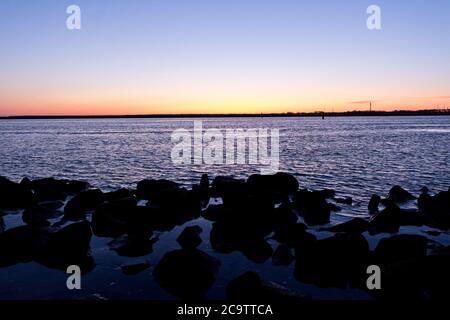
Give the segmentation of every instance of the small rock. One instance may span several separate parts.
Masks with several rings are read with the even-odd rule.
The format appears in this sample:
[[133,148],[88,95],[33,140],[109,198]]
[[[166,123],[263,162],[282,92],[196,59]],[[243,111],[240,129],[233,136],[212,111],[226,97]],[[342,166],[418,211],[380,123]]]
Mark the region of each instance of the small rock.
[[202,231],[202,228],[198,226],[193,226],[189,227],[186,227],[177,238],[177,241],[183,249],[194,249],[198,247],[202,242],[200,235]]

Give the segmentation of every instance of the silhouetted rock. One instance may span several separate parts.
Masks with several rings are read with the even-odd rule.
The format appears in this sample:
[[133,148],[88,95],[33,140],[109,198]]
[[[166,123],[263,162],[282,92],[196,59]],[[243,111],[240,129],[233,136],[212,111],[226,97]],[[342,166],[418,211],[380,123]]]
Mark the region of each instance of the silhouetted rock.
[[425,216],[419,212],[414,210],[408,210],[400,209],[393,201],[388,199],[386,203],[386,208],[377,214],[373,216],[371,220],[369,225],[370,233],[373,234],[381,233],[383,232],[394,233],[399,231],[400,226],[405,225],[409,225],[420,226],[425,223]]
[[38,226],[47,226],[51,223],[48,222],[49,219],[54,219],[59,217],[63,214],[61,211],[57,211],[65,204],[60,201],[54,201],[52,202],[44,202],[27,209],[23,212],[22,217],[23,222],[29,225]]
[[80,222],[71,224],[55,232],[50,234],[50,239],[40,252],[36,259],[36,261],[50,268],[53,268],[65,271],[69,265],[78,265],[80,268],[82,273],[90,272],[95,266],[95,262],[89,254],[90,242],[92,235],[90,224],[87,220]]
[[[117,237],[124,234],[129,231],[131,222],[129,222],[137,216],[135,211],[137,203],[136,199],[133,197],[129,197],[104,203],[99,206],[94,212],[92,216],[92,228],[95,235],[99,237]],[[143,222],[136,218],[136,224],[141,224]]]
[[83,219],[85,215],[86,211],[96,209],[99,205],[103,203],[105,198],[103,192],[98,189],[94,189],[90,190],[84,191],[78,194],[67,203],[64,209],[64,216],[68,219],[72,220],[76,220]]
[[194,249],[198,247],[202,242],[200,235],[202,231],[202,228],[198,226],[193,226],[189,227],[186,227],[177,238],[177,241],[183,249]]
[[362,218],[357,217],[350,220],[346,222],[330,227],[326,228],[322,228],[321,230],[333,232],[341,232],[358,233],[362,233],[368,230],[369,228],[369,222]]
[[294,292],[273,282],[263,281],[257,273],[250,271],[248,271],[229,282],[226,289],[226,299],[229,301],[247,303],[258,303],[265,302],[269,303],[284,302],[294,302],[302,300],[306,298]]
[[111,250],[115,251],[118,255],[128,257],[138,257],[147,255],[153,252],[153,244],[158,240],[155,238],[151,238],[152,234],[151,232],[146,233],[139,233],[123,235],[107,244],[110,246]]
[[338,212],[342,211],[342,208],[332,203],[328,203],[328,205],[330,209],[330,211],[334,212]]
[[210,185],[209,180],[209,178],[207,174],[203,174],[201,177],[200,184],[201,185],[199,185],[201,189],[209,189]]
[[44,230],[27,226],[22,226],[6,230],[0,234],[0,267],[5,267],[20,263],[27,263],[32,261],[47,243],[49,241],[50,237],[49,233]]
[[250,192],[266,192],[280,194],[291,194],[298,190],[299,185],[297,179],[293,176],[289,174],[281,172],[271,175],[263,175],[255,174],[250,176],[247,180],[247,185]]
[[366,271],[369,254],[369,249],[367,241],[362,235],[354,233],[340,233],[325,239],[309,242],[299,242],[295,248],[296,265],[294,274],[296,279],[302,282],[315,284],[322,287],[347,287],[347,285],[352,283],[358,285],[367,278],[365,271]]
[[397,203],[402,203],[406,202],[410,200],[414,200],[415,198],[414,196],[400,186],[396,185],[397,186],[393,186],[389,192],[389,194],[388,199],[389,199]]
[[125,265],[121,266],[122,273],[126,275],[136,275],[148,269],[151,265],[147,263],[139,263],[137,264]]
[[177,250],[166,253],[156,267],[153,273],[154,277],[160,286],[165,289],[168,293],[186,300],[193,300],[202,299],[213,284],[220,266],[220,262],[215,258],[210,256],[204,252],[195,249],[193,250]]
[[68,194],[76,194],[86,190],[89,186],[88,182],[69,180],[59,180],[52,178],[45,178],[43,179],[37,179],[32,181],[24,179],[22,180],[21,184],[31,188],[35,193],[38,201],[48,201],[65,200]]
[[425,272],[425,284],[427,292],[430,297],[432,301],[444,302],[448,302],[448,289],[450,286],[450,247],[446,247],[446,252],[442,252],[438,254],[431,254],[425,258],[425,270],[422,272]]
[[0,215],[0,233],[3,233],[5,229],[5,226],[3,217]]
[[395,235],[388,238],[384,238],[380,240],[374,252],[374,257],[376,262],[381,264],[392,263],[398,261],[415,259],[420,258],[425,256],[427,251],[427,245],[428,241],[426,237],[417,235],[400,234],[402,235]]
[[211,190],[213,196],[219,196],[223,198],[230,197],[236,195],[240,195],[247,194],[247,187],[245,181],[224,176],[218,176],[214,178],[212,183]]
[[269,243],[263,239],[259,239],[254,241],[249,242],[243,246],[241,250],[246,257],[251,261],[258,263],[263,263],[269,259],[273,255],[273,250]]
[[272,260],[273,265],[280,266],[286,266],[291,264],[294,259],[294,257],[292,253],[290,248],[286,245],[282,244],[280,244],[273,253]]
[[313,241],[316,239],[314,235],[306,232],[307,228],[305,224],[301,223],[297,223],[295,224],[290,224],[282,226],[276,229],[274,234],[272,238],[280,243],[285,244],[291,247],[293,247],[296,243],[306,241]]
[[28,188],[17,183],[11,181],[6,178],[0,176],[0,208],[15,209],[28,207],[34,203],[35,199],[32,191]]
[[373,194],[370,199],[368,206],[369,213],[373,214],[378,212],[379,208],[378,208],[381,201],[381,197],[375,194]]
[[104,194],[104,200],[110,202],[117,201],[126,198],[132,198],[133,196],[132,192],[130,190],[123,188],[117,190],[105,193]]
[[329,223],[330,219],[330,207],[326,200],[326,196],[324,192],[312,191],[304,190],[300,190],[295,194],[294,199],[294,206],[298,209],[300,216],[302,216],[306,224],[311,225],[317,225]]
[[347,198],[337,198],[336,201],[338,203],[349,205],[352,205],[353,201],[354,200],[350,197],[345,197]]
[[419,208],[426,216],[428,220],[428,224],[433,227],[436,227],[441,229],[446,230],[450,228],[450,191],[442,191],[437,194],[433,197],[426,195],[422,194],[419,198]]
[[140,181],[137,185],[137,194],[139,198],[150,200],[159,196],[159,193],[166,190],[176,189],[178,188],[178,184],[174,182],[167,180],[162,179],[160,180],[147,179]]

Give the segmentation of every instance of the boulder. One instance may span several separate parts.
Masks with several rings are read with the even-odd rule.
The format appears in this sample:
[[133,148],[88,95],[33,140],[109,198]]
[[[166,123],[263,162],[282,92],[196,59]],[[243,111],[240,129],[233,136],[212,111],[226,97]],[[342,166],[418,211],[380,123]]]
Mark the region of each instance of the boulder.
[[35,203],[35,198],[31,189],[17,183],[11,181],[4,177],[0,177],[0,208],[9,209],[13,209],[26,208],[30,206]]
[[396,203],[402,203],[406,202],[410,200],[414,200],[415,198],[414,196],[407,191],[402,188],[401,186],[395,185],[390,189],[389,193],[388,198]]
[[306,224],[311,226],[324,224],[329,223],[330,219],[330,207],[326,200],[325,196],[323,192],[311,191],[305,190],[301,190],[294,194],[293,203],[294,201],[294,207],[298,209],[300,215],[304,220]]
[[66,219],[73,220],[80,220],[85,218],[86,211],[96,209],[99,205],[103,203],[105,199],[104,195],[102,191],[98,189],[93,189],[91,190],[84,191],[78,194],[70,200],[69,200],[64,209],[64,215]]
[[265,302],[270,304],[282,302],[295,302],[304,300],[306,297],[298,294],[276,283],[262,280],[258,274],[252,271],[247,271],[247,272],[230,281],[226,289],[226,299],[229,301],[243,303],[261,303]]
[[336,232],[357,233],[362,233],[368,230],[369,228],[369,222],[366,220],[362,218],[357,217],[345,222],[331,227],[325,228],[320,229],[324,231]]
[[193,226],[189,227],[186,227],[177,238],[177,241],[183,249],[194,249],[198,247],[202,242],[200,235],[202,232],[202,228],[198,226]]
[[123,188],[113,191],[104,193],[104,200],[110,202],[117,201],[126,198],[133,198],[133,195],[131,191],[127,189]]
[[[92,228],[95,235],[99,237],[112,237],[114,238],[124,234],[129,231],[132,221],[136,216],[136,208],[137,202],[134,196],[113,201],[106,202],[102,204],[96,209],[92,215]],[[136,217],[135,222],[137,224],[143,223]]]
[[225,176],[218,176],[214,178],[212,183],[211,190],[213,196],[220,197],[224,198],[228,196],[239,195],[247,194],[247,187],[245,181]]
[[433,197],[426,195],[422,195],[419,199],[419,209],[424,213],[428,220],[428,223],[430,226],[439,228],[443,230],[446,230],[450,228],[450,191],[442,191],[437,194]]
[[294,258],[294,257],[291,250],[288,246],[283,244],[279,244],[277,248],[275,250],[272,257],[272,264],[276,266],[285,266],[289,265],[293,262]]
[[83,274],[91,271],[95,266],[95,262],[89,254],[90,242],[92,235],[91,227],[89,221],[84,221],[71,224],[57,231],[50,234],[50,238],[46,245],[39,253],[35,260],[40,263],[50,268],[66,271],[67,267],[71,265],[78,265],[80,268]]
[[203,299],[205,295],[215,281],[220,265],[220,260],[210,256],[204,252],[195,249],[193,250],[177,250],[166,253],[155,268],[153,273],[154,277],[158,284],[170,294],[186,300],[194,300]]
[[273,250],[269,243],[263,239],[259,239],[254,241],[249,242],[243,246],[241,250],[245,257],[251,261],[259,264],[263,263],[269,259],[273,255]]
[[27,226],[22,226],[9,229],[0,234],[0,267],[5,267],[17,264],[18,263],[27,263],[33,261],[38,254],[47,243],[50,237],[49,233],[45,230],[34,228]]
[[378,208],[381,201],[381,197],[375,194],[373,194],[370,199],[368,206],[369,213],[374,214],[378,212],[379,208]]
[[25,210],[22,215],[23,222],[29,225],[38,226],[47,226],[51,224],[47,220],[52,219],[59,218],[63,213],[57,209],[60,209],[65,203],[58,201],[54,202],[49,202],[41,203]]
[[255,174],[250,176],[247,180],[247,186],[250,192],[265,192],[279,194],[292,194],[298,190],[299,185],[297,179],[293,176],[287,173],[279,172],[272,175],[263,175]]
[[205,190],[209,189],[210,185],[209,180],[209,178],[207,174],[204,174],[201,176],[200,183],[199,187],[204,190]]
[[295,246],[298,242],[309,241],[314,241],[316,240],[315,236],[307,232],[306,233],[307,228],[305,224],[301,223],[294,224],[290,224],[281,226],[274,231],[273,239],[280,243],[285,244],[291,247]]
[[162,179],[158,180],[150,179],[146,179],[141,181],[137,185],[137,190],[136,192],[139,198],[150,200],[158,196],[160,192],[167,190],[176,189],[178,188],[178,184],[174,182],[167,180]]
[[[28,185],[30,186],[30,188],[37,192],[48,190],[58,191],[64,194],[76,194],[89,188],[89,183],[83,181],[67,180],[63,179],[59,180],[54,178],[44,178],[42,179],[37,179],[32,181],[25,179],[22,180],[21,184]],[[61,200],[60,198],[56,200]]]
[[426,237],[418,235],[400,234],[402,235],[395,235],[388,238],[384,238],[380,240],[374,252],[374,259],[379,264],[384,264],[407,260],[412,260],[426,256],[428,241]]
[[309,283],[317,285],[321,287],[332,287],[345,288],[350,284],[360,285],[363,279],[367,279],[366,271],[369,254],[369,248],[367,240],[361,235],[356,233],[339,233],[331,237],[320,240],[300,243],[296,244],[295,251],[296,262],[294,275],[297,280],[305,283]]
[[131,276],[132,275],[136,275],[148,269],[151,265],[147,263],[139,263],[137,264],[125,265],[121,266],[121,269],[123,274]]

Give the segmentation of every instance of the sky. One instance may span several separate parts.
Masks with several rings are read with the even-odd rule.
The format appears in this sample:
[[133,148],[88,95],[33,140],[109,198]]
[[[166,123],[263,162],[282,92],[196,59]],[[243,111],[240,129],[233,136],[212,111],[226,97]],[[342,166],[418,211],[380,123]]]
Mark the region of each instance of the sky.
[[[17,115],[72,115],[208,113],[251,113],[368,110],[369,101],[373,101],[373,109],[384,110],[450,108],[450,0],[371,0],[309,0],[69,0],[0,0],[0,116]],[[73,3],[81,8],[81,30],[67,30],[66,25],[66,8]],[[381,10],[381,30],[369,30],[366,25],[368,5],[377,4]]]

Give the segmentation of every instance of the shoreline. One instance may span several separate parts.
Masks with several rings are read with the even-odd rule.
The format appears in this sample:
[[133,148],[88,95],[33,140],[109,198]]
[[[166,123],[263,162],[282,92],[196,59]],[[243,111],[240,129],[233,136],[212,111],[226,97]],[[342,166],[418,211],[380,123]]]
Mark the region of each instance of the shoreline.
[[250,114],[167,114],[121,115],[50,115],[30,116],[26,115],[8,116],[1,116],[0,120],[42,119],[127,119],[164,118],[172,119],[175,118],[271,118],[290,117],[295,118],[324,117],[352,117],[389,116],[450,116],[450,109],[433,109],[431,110],[419,110],[411,111],[407,110],[385,111],[358,111],[336,112],[321,112],[323,111],[296,113],[291,112],[285,113],[272,113]]

